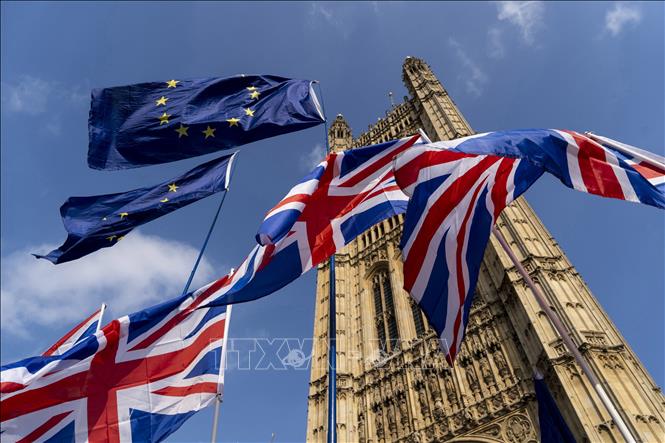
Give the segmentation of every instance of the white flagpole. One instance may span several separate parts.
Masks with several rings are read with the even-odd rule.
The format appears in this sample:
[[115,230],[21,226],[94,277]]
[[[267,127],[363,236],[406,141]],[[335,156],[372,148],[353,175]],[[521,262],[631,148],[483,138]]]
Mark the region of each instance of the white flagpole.
[[[216,443],[217,437],[218,426],[220,406],[223,400],[224,377],[224,373],[226,362],[228,335],[228,331],[230,323],[231,313],[233,305],[228,305],[227,307],[225,324],[224,329],[224,336],[222,346],[222,351],[220,359],[220,367],[218,381],[218,391],[215,398],[215,406],[212,429],[211,439],[211,443]],[[233,267],[228,275],[232,276],[234,272]]]
[[103,304],[102,302],[99,315],[96,328],[96,332],[99,332],[103,324],[102,321],[105,310],[107,306],[104,302]]
[[595,374],[592,369],[581,354],[563,324],[558,317],[550,307],[541,290],[537,287],[512,250],[501,232],[493,225],[492,231],[504,250],[510,258],[519,273],[525,281],[536,299],[540,307],[544,312],[562,339],[564,343],[586,375],[626,442],[631,443],[635,443],[636,439],[632,435],[623,419],[620,415]]

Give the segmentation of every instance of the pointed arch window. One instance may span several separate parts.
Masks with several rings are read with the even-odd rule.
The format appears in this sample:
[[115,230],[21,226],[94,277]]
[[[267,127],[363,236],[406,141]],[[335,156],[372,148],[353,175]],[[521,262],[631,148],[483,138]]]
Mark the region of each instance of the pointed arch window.
[[425,322],[423,318],[423,314],[419,306],[411,298],[411,306],[416,332],[417,337],[420,337],[425,334],[426,331]]
[[399,334],[395,310],[394,299],[389,274],[387,269],[382,269],[375,274],[372,279],[372,288],[375,311],[375,321],[380,350],[385,353],[390,353],[399,349]]

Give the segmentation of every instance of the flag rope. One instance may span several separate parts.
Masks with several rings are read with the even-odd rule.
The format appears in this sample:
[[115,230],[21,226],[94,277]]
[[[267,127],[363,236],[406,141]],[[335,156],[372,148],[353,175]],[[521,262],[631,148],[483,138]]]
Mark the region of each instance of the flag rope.
[[[329,260],[329,305],[328,326],[329,330],[328,339],[328,416],[327,443],[337,443],[336,424],[336,289],[335,285],[336,281],[335,270],[335,254],[333,253]],[[318,85],[321,107],[324,118],[324,132],[326,151],[328,155],[331,151],[328,134],[328,124],[323,97],[322,89],[319,81],[314,81]]]

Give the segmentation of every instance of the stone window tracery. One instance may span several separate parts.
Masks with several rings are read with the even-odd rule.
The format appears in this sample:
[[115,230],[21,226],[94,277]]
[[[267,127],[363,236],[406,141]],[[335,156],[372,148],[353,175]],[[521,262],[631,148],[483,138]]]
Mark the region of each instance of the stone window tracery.
[[397,323],[393,294],[389,274],[387,269],[381,269],[376,272],[372,278],[372,289],[375,311],[375,322],[380,350],[384,353],[391,353],[399,349],[399,333]]

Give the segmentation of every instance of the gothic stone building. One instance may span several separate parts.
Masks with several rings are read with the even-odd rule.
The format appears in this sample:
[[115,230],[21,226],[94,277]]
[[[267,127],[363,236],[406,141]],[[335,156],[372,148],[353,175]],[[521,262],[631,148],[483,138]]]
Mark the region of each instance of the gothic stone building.
[[[449,367],[438,347],[437,339],[418,308],[402,288],[402,266],[398,247],[402,217],[391,218],[370,229],[336,255],[337,357],[337,433],[340,442],[538,442],[537,412],[532,379],[533,367],[543,373],[554,398],[578,441],[598,442],[623,441],[592,387],[572,358],[494,237],[485,252],[464,344],[453,368]],[[665,441],[665,397],[545,227],[524,199],[518,199],[500,216],[497,225],[562,320],[619,409],[631,432],[644,442]],[[328,131],[332,149],[341,150],[381,142],[416,133],[421,127],[433,141],[470,135],[473,131],[426,62],[409,56],[403,64],[403,80],[411,96],[389,110],[386,115],[356,139],[340,114]],[[328,265],[319,265],[313,351],[308,404],[307,441],[324,442],[327,431],[327,403]]]

